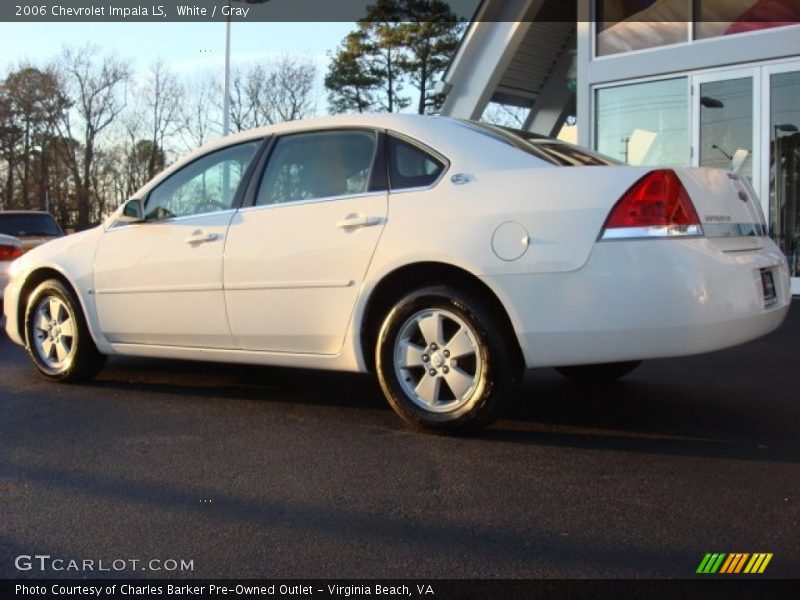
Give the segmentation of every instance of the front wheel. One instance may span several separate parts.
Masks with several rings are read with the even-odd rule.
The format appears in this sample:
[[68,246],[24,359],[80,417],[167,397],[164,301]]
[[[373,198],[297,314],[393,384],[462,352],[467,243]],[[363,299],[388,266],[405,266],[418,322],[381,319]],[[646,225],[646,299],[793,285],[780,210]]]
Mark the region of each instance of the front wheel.
[[387,316],[380,331],[376,351],[376,362],[379,381],[387,400],[398,415],[416,428],[443,433],[465,432],[485,426],[498,417],[504,405],[512,399],[521,376],[495,316],[472,295],[451,287],[442,286],[426,288],[413,292],[398,302]]
[[555,368],[560,374],[569,379],[581,383],[607,383],[618,379],[628,374],[638,367],[642,361],[627,361],[621,362],[572,366]]
[[80,305],[72,292],[60,280],[52,279],[40,284],[29,297],[26,309],[25,324],[26,350],[34,365],[41,374],[50,379],[67,382],[74,382],[90,379],[103,367],[106,357],[98,351],[88,330]]

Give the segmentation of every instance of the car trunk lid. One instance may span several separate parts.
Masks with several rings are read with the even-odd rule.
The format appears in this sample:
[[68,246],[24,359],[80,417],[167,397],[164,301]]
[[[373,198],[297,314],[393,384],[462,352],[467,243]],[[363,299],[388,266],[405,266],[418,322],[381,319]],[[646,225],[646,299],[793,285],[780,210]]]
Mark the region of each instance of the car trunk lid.
[[674,168],[687,191],[695,207],[703,228],[704,235],[725,251],[735,251],[756,250],[764,247],[767,237],[766,226],[758,198],[746,177],[722,170],[702,167]]

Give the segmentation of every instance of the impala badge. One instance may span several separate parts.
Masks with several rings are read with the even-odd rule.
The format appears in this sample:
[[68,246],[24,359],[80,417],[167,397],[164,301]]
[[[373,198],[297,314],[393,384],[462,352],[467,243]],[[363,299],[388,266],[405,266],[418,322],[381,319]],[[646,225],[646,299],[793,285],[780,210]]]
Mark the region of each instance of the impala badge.
[[456,185],[462,185],[470,182],[474,179],[471,175],[462,173],[456,173],[451,178],[451,182]]

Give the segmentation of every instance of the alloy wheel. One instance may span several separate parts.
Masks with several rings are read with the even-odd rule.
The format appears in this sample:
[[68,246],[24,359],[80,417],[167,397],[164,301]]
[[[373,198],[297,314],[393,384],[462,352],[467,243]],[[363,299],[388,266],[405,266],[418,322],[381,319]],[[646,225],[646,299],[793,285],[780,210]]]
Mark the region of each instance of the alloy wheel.
[[45,366],[54,371],[61,371],[68,368],[75,355],[76,345],[76,323],[74,315],[70,307],[61,299],[52,295],[43,297],[36,307],[32,330],[35,350],[39,358]]
[[448,310],[437,308],[423,310],[412,315],[403,324],[396,339],[394,350],[394,366],[396,375],[405,393],[418,407],[431,412],[444,413],[456,410],[468,403],[480,385],[484,370],[484,361],[477,335],[462,318]]

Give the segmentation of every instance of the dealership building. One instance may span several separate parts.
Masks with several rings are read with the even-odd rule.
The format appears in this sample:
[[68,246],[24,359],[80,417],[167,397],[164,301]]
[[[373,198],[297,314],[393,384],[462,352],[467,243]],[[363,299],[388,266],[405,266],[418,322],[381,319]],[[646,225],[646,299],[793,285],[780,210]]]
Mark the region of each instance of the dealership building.
[[728,169],[749,177],[761,200],[770,234],[786,255],[791,268],[793,293],[800,294],[800,0],[483,0],[440,86],[446,98],[441,113],[462,118],[481,118],[489,107],[499,104],[523,113],[523,127],[538,134],[557,135],[566,122],[576,121],[578,143],[631,164],[708,166]]

